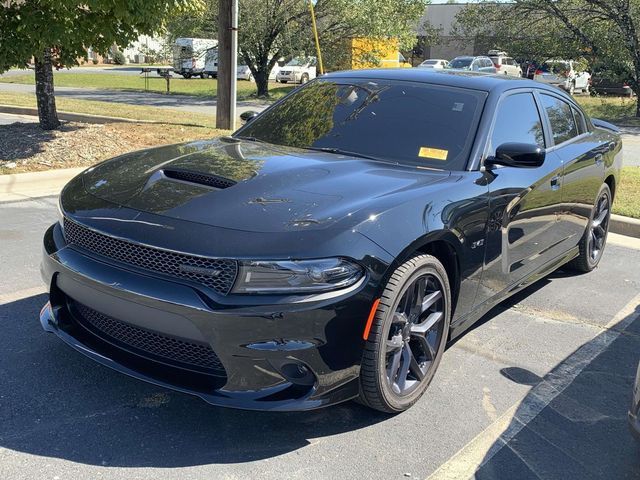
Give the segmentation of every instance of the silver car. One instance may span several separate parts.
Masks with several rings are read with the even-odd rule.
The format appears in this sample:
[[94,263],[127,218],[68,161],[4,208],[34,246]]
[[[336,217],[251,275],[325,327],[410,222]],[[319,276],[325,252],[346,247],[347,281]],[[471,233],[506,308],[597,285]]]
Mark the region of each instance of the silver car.
[[491,59],[485,56],[459,56],[450,61],[449,67],[453,69],[476,71],[488,73],[496,73],[497,71]]

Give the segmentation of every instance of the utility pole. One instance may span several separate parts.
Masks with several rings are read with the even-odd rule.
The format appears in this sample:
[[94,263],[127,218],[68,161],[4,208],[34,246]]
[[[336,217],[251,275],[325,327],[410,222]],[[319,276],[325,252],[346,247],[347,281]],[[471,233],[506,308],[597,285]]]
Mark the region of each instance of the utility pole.
[[319,40],[318,32],[317,28],[314,4],[316,0],[309,0],[309,4],[310,12],[312,23],[312,27],[316,49],[320,76],[324,74],[324,67],[323,62]]
[[236,121],[237,79],[237,53],[238,45],[237,41],[238,25],[238,0],[219,0],[218,31],[218,79],[216,127],[221,129],[234,130]]

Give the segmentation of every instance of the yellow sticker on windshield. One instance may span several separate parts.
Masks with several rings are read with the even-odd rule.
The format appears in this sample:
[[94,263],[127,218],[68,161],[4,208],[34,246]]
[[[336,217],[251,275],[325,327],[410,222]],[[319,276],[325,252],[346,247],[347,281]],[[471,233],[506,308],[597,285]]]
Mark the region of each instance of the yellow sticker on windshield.
[[448,155],[448,150],[426,147],[421,147],[419,151],[419,157],[432,159],[439,160],[446,160]]

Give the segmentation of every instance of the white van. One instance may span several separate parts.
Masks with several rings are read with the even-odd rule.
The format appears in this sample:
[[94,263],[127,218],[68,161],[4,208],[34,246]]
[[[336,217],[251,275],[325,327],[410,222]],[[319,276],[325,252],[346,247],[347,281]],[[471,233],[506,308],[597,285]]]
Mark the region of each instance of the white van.
[[277,72],[276,77],[276,81],[282,83],[299,83],[303,84],[315,78],[316,78],[316,66],[317,62],[316,57],[296,57],[290,61]]
[[[197,75],[204,79],[207,76],[216,76],[217,72],[217,49],[218,41],[210,39],[190,38],[177,38],[173,47],[173,64],[174,72],[182,76],[187,79]],[[215,60],[212,51],[215,50]]]

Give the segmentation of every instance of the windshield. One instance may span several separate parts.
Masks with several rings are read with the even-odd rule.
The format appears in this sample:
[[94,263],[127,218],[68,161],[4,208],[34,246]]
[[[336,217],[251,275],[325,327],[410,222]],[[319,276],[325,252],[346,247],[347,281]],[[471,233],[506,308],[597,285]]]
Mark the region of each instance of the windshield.
[[438,63],[438,61],[436,60],[427,60],[422,63],[422,65],[434,65]]
[[238,131],[236,135],[274,144],[307,149],[332,149],[400,164],[454,170],[464,170],[486,93],[482,92],[421,83],[377,80],[320,79],[296,90]]
[[288,66],[305,66],[310,63],[310,59],[302,57],[298,57],[293,59],[286,64]]
[[450,67],[454,69],[468,69],[470,66],[473,60],[473,58],[456,58],[450,63]]

